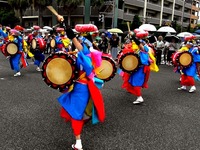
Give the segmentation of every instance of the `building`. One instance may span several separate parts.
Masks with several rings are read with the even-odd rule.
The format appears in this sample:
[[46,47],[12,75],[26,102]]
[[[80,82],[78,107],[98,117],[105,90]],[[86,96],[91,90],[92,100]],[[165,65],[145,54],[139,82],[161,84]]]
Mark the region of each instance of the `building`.
[[[131,22],[134,16],[138,15],[143,23],[150,23],[155,25],[160,26],[164,23],[168,25],[173,21],[175,21],[183,27],[186,28],[190,24],[193,28],[197,25],[199,18],[199,10],[200,4],[199,0],[108,0],[100,7],[96,8],[90,7],[90,14],[86,14],[85,8],[87,7],[84,3],[80,4],[76,10],[70,12],[70,16],[60,7],[59,7],[54,4],[54,8],[58,11],[58,13],[64,16],[67,21],[73,26],[78,23],[84,23],[85,16],[90,15],[90,22],[93,23],[102,28],[106,28],[117,27],[120,23],[128,21]],[[24,24],[27,28],[35,24],[52,26],[56,24],[56,19],[48,9],[42,10],[34,10],[31,8],[26,10],[25,14],[23,17]]]
[[156,25],[160,26],[164,23],[169,24],[173,21],[175,21],[179,24],[184,27],[186,27],[190,24],[193,28],[196,26],[199,19],[199,0],[124,0],[122,11],[119,10],[119,18],[124,20],[131,21],[132,21],[133,16],[137,14],[142,19],[143,23],[147,22]]

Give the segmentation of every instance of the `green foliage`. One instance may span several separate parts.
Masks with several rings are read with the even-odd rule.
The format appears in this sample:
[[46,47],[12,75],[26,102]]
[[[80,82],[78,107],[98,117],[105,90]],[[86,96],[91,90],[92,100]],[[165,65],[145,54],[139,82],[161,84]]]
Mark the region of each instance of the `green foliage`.
[[63,6],[64,11],[68,13],[69,15],[70,13],[70,12],[76,9],[78,5],[79,5],[85,0],[56,0],[58,5]]
[[105,0],[91,0],[91,5],[93,6],[97,6],[97,7],[102,5],[103,4]]
[[189,22],[187,29],[187,32],[191,32],[190,29],[191,31],[191,26]]
[[5,26],[15,27],[14,26],[19,23],[19,19],[15,17],[15,14],[13,10],[8,10],[10,11],[6,10],[0,10],[0,23]]
[[32,4],[27,0],[8,0],[9,5],[15,9],[16,10],[21,10],[25,11],[29,6],[30,8],[30,4]]
[[176,33],[180,33],[181,31],[181,25],[177,24],[176,29]]
[[142,24],[138,15],[136,15],[133,17],[133,21],[131,25],[131,30],[133,30],[137,28],[140,28],[138,27]]
[[45,6],[48,6],[52,4],[52,0],[29,0],[30,4],[32,4],[32,5],[35,9],[36,10],[40,9],[40,11],[45,10],[43,9],[47,7]]
[[197,24],[198,25],[194,28],[199,29],[200,29],[200,24]]

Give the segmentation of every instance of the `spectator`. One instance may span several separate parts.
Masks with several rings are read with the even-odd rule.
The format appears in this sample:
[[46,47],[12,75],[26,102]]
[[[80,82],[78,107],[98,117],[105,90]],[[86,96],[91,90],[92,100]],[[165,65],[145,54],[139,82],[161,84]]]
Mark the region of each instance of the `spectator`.
[[159,65],[161,64],[161,58],[163,51],[163,50],[165,46],[163,41],[163,37],[161,36],[159,36],[158,39],[155,44],[156,52],[156,64]]
[[177,44],[175,43],[175,39],[172,38],[172,40],[169,44],[168,48],[169,50],[167,56],[167,65],[172,65],[172,58],[171,60],[172,55],[177,49]]
[[118,47],[120,42],[119,38],[115,32],[113,35],[112,33],[112,37],[110,38],[109,47],[110,51],[111,49],[111,54],[113,59],[116,59],[118,52]]
[[108,39],[106,37],[105,33],[102,33],[101,35],[101,39],[99,45],[98,46],[101,51],[103,51],[103,53],[107,53],[108,45]]

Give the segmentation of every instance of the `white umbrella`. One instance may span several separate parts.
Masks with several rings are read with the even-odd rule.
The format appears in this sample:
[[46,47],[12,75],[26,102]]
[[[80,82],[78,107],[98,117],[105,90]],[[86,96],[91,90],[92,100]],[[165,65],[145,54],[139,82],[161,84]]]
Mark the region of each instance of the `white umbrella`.
[[156,27],[154,25],[150,24],[143,24],[138,28],[146,31],[157,31]]
[[43,29],[50,30],[54,30],[49,26],[44,26]]
[[172,33],[176,33],[175,29],[169,26],[164,26],[160,28],[156,31],[159,32],[166,32],[169,33],[167,32]]
[[187,32],[182,32],[176,35],[178,36],[179,37],[192,36],[194,34]]

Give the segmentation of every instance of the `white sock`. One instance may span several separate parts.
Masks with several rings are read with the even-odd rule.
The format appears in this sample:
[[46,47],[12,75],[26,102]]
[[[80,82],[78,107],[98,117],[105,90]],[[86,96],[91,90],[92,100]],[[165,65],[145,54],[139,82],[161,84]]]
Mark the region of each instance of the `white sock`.
[[82,149],[82,146],[81,139],[77,139],[76,142],[75,147],[79,149]]
[[137,99],[137,100],[142,98],[142,96],[138,96]]

